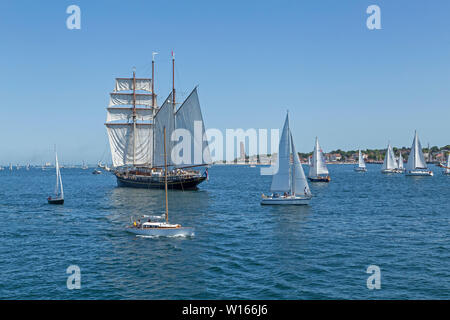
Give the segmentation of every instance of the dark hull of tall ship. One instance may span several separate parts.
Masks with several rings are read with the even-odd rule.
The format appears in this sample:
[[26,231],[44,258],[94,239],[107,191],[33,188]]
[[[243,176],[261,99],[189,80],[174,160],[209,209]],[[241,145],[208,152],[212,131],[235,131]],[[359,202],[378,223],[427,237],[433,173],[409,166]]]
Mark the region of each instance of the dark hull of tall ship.
[[[142,188],[149,189],[165,189],[164,177],[144,176],[129,175],[128,177],[115,173],[117,183],[119,187]],[[194,190],[198,189],[198,185],[203,182],[207,178],[204,176],[193,176],[189,177],[179,176],[172,176],[168,178],[168,189],[183,190]]]

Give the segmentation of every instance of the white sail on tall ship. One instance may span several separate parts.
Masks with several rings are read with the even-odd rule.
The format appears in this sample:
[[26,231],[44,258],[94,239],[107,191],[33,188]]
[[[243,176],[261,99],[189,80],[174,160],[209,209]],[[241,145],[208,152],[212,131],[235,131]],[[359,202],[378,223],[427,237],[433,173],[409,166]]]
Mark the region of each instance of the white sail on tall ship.
[[278,170],[272,177],[272,182],[270,190],[272,193],[270,196],[262,195],[261,205],[308,205],[312,196],[305,175],[293,142],[289,124],[289,114],[287,114],[279,144],[279,149],[277,161]]
[[433,176],[433,172],[427,169],[427,165],[425,161],[424,156],[418,135],[416,130],[410,154],[407,162],[406,169],[406,176]]
[[388,145],[383,164],[381,168],[381,172],[384,173],[395,173],[399,172],[398,169],[398,165],[392,148],[389,142]]
[[[110,102],[107,111],[107,117],[106,126],[109,138],[113,167],[111,171],[116,175],[118,186],[141,188],[165,188],[164,175],[163,128],[166,128],[168,140],[167,146],[168,176],[168,185],[170,189],[196,189],[198,184],[204,181],[207,177],[207,168],[203,173],[196,169],[205,168],[211,161],[197,89],[193,90],[177,110],[174,80],[174,58],[172,54],[172,91],[160,108],[157,104],[157,96],[154,91],[154,52],[152,62],[152,78],[136,78],[134,70],[132,78],[117,78],[114,91],[110,95]],[[185,159],[179,156],[179,152],[175,152],[176,159],[172,159],[172,151],[176,146],[176,142],[172,141],[176,129],[181,129],[190,134],[190,150],[183,150],[183,155],[190,154],[190,159]]]
[[330,180],[329,172],[326,166],[325,159],[317,137],[316,137],[314,150],[313,152],[311,164],[309,169],[308,178],[310,181],[317,182],[329,182]]
[[355,171],[360,172],[365,172],[367,171],[366,166],[361,150],[359,150],[358,161],[358,165],[359,166],[355,167]]

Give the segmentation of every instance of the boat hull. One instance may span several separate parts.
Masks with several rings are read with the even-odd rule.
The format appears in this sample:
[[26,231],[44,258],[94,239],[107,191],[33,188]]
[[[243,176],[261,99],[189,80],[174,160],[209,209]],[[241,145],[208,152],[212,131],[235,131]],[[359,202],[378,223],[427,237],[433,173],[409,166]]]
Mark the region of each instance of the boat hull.
[[385,174],[396,173],[400,173],[402,172],[396,169],[383,169],[382,171],[381,169],[381,173]]
[[48,200],[48,204],[59,205],[65,204],[64,203],[64,199],[46,199]]
[[408,176],[433,176],[433,172],[431,171],[419,171],[414,170],[412,171],[406,171],[405,175]]
[[368,170],[365,168],[360,168],[358,167],[354,169],[354,171],[359,172],[365,172]]
[[[116,175],[118,187],[140,188],[151,189],[164,189],[165,187],[164,179],[159,177],[143,176],[131,176],[127,178]],[[196,190],[199,184],[206,180],[206,177],[202,176],[192,177],[174,177],[168,181],[168,189],[185,190]]]
[[266,197],[261,200],[261,205],[308,205],[310,201],[310,198],[292,197],[285,198],[281,197],[274,198],[272,197]]
[[312,182],[330,182],[331,178],[328,176],[324,177],[308,177],[308,179]]
[[137,228],[131,227],[126,229],[127,231],[136,235],[154,237],[164,237],[185,236],[195,236],[195,229],[191,227],[168,228]]

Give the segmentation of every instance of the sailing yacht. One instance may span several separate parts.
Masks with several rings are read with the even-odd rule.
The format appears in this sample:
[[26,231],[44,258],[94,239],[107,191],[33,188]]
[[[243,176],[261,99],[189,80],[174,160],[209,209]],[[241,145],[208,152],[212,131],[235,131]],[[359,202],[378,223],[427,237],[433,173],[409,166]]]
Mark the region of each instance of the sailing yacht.
[[56,183],[55,188],[54,197],[50,196],[47,199],[49,204],[64,204],[64,194],[62,182],[58,160],[57,154],[55,150],[55,158],[56,178]]
[[272,177],[271,191],[273,195],[267,196],[263,194],[261,202],[262,205],[307,205],[312,197],[304,172],[297,153],[295,149],[289,125],[289,114],[287,114],[279,144],[278,160],[278,170]]
[[361,150],[359,150],[358,161],[358,166],[354,168],[355,171],[360,172],[365,172],[367,171],[363,156]]
[[163,144],[164,146],[164,152],[165,172],[164,176],[165,192],[165,222],[156,222],[148,221],[141,224],[135,222],[130,226],[127,229],[128,232],[138,235],[149,236],[194,236],[194,228],[190,227],[183,227],[179,224],[170,224],[168,218],[168,177],[166,147],[166,129],[164,126],[163,130],[164,140]]
[[447,157],[447,162],[444,172],[445,175],[450,175],[450,152]]
[[417,132],[415,134],[411,150],[406,167],[406,176],[433,176],[433,172],[428,169],[424,157],[422,149]]
[[328,170],[326,166],[325,161],[322,150],[319,145],[318,139],[316,136],[315,146],[312,157],[312,161],[310,167],[308,175],[308,179],[313,182],[330,182],[330,178]]
[[383,164],[381,168],[381,172],[384,173],[398,173],[398,166],[394,153],[390,144],[389,142],[388,145]]
[[[156,100],[157,96],[154,91],[154,55],[152,62],[152,78],[137,78],[134,70],[131,78],[116,78],[115,89],[110,95],[110,102],[107,111],[107,120],[105,124],[108,134],[113,165],[111,172],[116,176],[118,187],[149,188],[165,188],[162,131],[166,127],[168,139],[167,145],[168,181],[169,188],[183,190],[194,189],[207,178],[206,169],[202,172],[199,171],[212,163],[205,132],[205,128],[196,87],[177,109],[174,75],[174,57],[172,54],[172,91],[159,108]],[[180,149],[177,145],[178,141],[174,141],[170,138],[181,132],[189,133],[191,137],[184,137],[180,143],[189,150],[183,150],[183,159],[178,159],[180,152],[171,152]],[[185,155],[190,155],[190,159],[184,159]]]

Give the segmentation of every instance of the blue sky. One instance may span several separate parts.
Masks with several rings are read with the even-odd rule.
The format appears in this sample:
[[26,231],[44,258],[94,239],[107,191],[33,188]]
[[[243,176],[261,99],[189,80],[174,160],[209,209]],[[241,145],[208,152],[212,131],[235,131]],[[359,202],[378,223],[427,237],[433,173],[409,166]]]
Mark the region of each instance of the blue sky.
[[[19,0],[0,2],[1,77],[0,164],[15,163],[40,163],[53,160],[53,145],[57,143],[62,163],[95,163],[100,159],[109,159],[104,153],[109,148],[104,124],[109,93],[113,88],[115,77],[129,76],[134,65],[140,77],[149,76],[151,71],[151,51],[157,51],[156,88],[161,100],[169,93],[171,80],[170,51],[176,52],[176,79],[178,94],[187,94],[195,85],[199,85],[199,94],[207,128],[281,128],[286,109],[290,109],[292,129],[297,150],[303,153],[312,150],[316,134],[325,152],[333,149],[384,148],[389,139],[394,146],[410,146],[416,128],[423,145],[449,145],[450,92],[450,1],[323,1],[26,1]],[[67,30],[66,25],[66,9],[71,3],[81,7],[81,30]],[[382,30],[366,29],[366,8],[372,4],[380,5]]]

